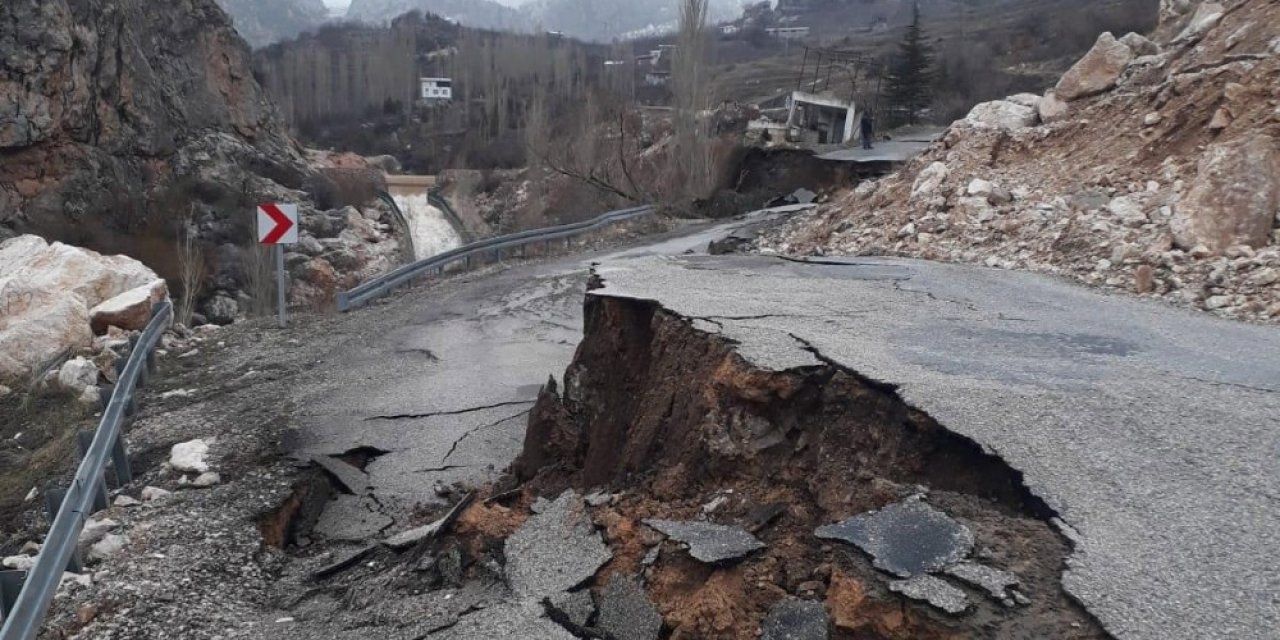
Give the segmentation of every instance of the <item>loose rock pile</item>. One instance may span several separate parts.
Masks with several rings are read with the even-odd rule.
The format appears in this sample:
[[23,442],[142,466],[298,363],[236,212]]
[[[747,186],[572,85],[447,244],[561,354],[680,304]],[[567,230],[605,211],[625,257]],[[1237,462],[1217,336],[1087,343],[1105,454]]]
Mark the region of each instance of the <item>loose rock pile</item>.
[[1046,272],[1240,319],[1280,322],[1280,5],[1264,0],[1225,2],[1164,2],[1157,43],[1135,33],[1119,38],[1107,33],[1044,97],[1026,94],[976,106],[967,118],[955,123],[929,151],[886,178],[864,184],[759,240],[762,251],[791,254],[898,255]]

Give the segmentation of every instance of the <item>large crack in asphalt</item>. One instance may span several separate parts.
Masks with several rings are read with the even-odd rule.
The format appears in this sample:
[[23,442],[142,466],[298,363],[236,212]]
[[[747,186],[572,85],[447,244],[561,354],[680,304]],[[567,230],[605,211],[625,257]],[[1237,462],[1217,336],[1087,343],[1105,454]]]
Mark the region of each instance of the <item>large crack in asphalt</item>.
[[445,416],[456,416],[510,406],[525,405],[531,405],[535,401],[529,400],[510,401],[453,410],[447,410],[431,412],[381,415],[371,416],[364,418],[365,421],[420,419]]

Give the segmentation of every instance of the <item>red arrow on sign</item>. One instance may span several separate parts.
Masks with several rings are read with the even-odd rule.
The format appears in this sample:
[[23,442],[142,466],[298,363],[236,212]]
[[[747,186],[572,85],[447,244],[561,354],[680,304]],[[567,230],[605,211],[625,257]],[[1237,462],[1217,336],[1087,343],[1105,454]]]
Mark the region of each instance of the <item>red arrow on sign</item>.
[[260,210],[262,211],[275,222],[276,226],[269,231],[262,239],[262,244],[276,244],[285,236],[294,225],[293,221],[278,208],[275,204],[269,203],[264,203],[259,206]]

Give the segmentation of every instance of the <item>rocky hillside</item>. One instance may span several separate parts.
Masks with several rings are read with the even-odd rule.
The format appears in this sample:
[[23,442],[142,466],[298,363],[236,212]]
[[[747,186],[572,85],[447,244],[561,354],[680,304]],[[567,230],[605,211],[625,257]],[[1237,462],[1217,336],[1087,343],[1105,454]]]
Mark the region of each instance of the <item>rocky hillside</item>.
[[223,9],[231,16],[236,30],[254,47],[262,47],[281,40],[297,36],[300,32],[317,27],[327,19],[329,13],[322,0],[217,0]]
[[1280,68],[1280,4],[1270,0],[1204,2],[1162,0],[1160,25],[1152,41],[1132,33],[1119,39],[1108,33],[1045,96],[1023,95],[980,105],[950,129],[929,151],[894,174],[839,195],[813,215],[798,219],[760,243],[765,250],[792,254],[905,255],[1059,274],[1087,283],[1245,319],[1280,321]]
[[309,165],[251,71],[251,52],[214,0],[178,0],[161,4],[139,0],[8,0],[0,5],[0,24],[13,26],[0,28],[0,241],[24,233],[104,253],[131,255],[175,285],[181,266],[179,239],[194,234],[202,258],[197,268],[209,319],[232,320],[243,307],[256,264],[252,257],[254,205],[262,201],[300,202],[305,225],[330,245],[312,242],[309,253],[290,265],[305,270],[314,258],[328,261],[315,280],[330,288],[355,277],[366,277],[373,260],[386,269],[386,250],[368,250],[364,245],[383,238],[381,229],[363,230],[384,214],[373,207],[364,212],[343,206],[368,204],[373,189],[352,172],[336,183],[329,172]]
[[[631,34],[672,29],[677,21],[677,4],[671,0],[534,0],[516,8],[507,7],[492,0],[352,0],[347,18],[369,22],[385,22],[414,9],[436,14],[467,26],[525,32],[531,32],[537,29],[560,32],[567,36],[592,41],[605,42]],[[729,20],[741,14],[741,3],[737,0],[711,0],[709,14],[711,21]]]
[[[129,253],[143,237],[188,214],[189,204],[183,193],[169,193],[168,187],[187,180],[205,196],[238,193],[249,169],[289,187],[301,187],[307,170],[272,106],[250,73],[250,52],[213,0],[183,0],[159,5],[141,0],[11,0],[0,5],[0,23],[22,25],[0,30],[0,218],[0,235],[28,232],[82,246]],[[162,198],[168,206],[149,206]]]

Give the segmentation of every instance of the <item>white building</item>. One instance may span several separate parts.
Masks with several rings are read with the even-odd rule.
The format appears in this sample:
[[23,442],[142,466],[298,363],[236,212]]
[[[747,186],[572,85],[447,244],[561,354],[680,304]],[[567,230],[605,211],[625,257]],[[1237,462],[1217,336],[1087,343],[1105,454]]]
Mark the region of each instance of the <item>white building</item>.
[[452,83],[450,78],[420,78],[420,99],[424,101],[451,101],[452,97]]

